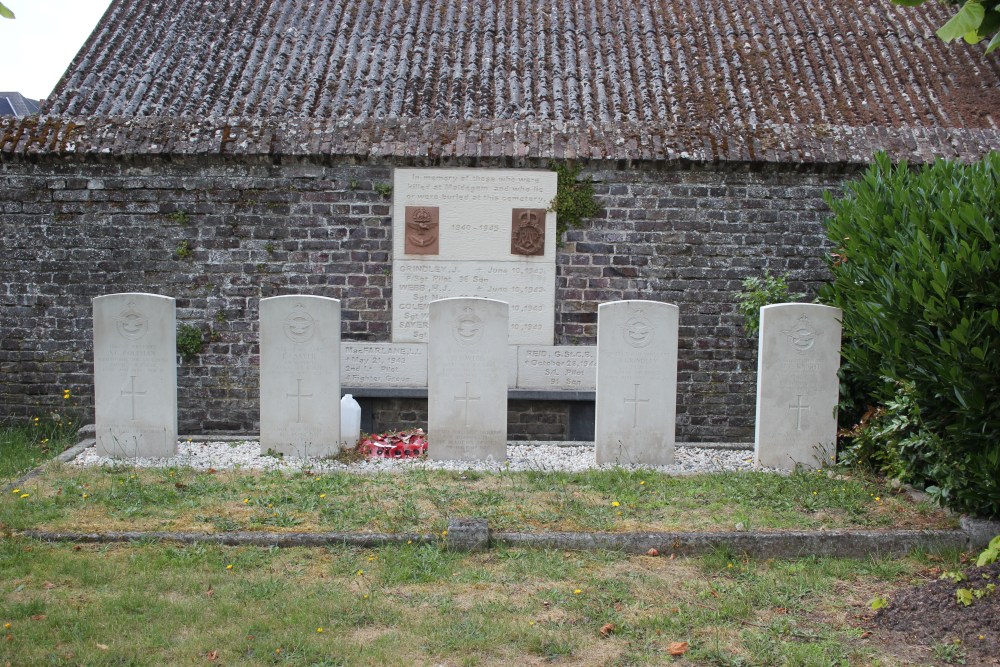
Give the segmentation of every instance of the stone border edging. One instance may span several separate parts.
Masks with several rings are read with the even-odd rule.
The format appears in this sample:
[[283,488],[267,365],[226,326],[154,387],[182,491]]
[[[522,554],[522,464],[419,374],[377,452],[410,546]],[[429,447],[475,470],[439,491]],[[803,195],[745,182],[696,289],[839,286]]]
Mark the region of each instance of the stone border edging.
[[171,541],[185,544],[206,543],[226,546],[293,547],[297,546],[314,547],[337,545],[365,547],[374,547],[392,544],[426,544],[440,539],[430,535],[403,533],[395,534],[373,533],[285,533],[263,532],[200,533],[160,531],[137,531],[94,533],[39,531],[19,531],[18,536],[49,542],[62,542],[108,544],[147,541]]
[[[464,552],[481,551],[503,546],[585,551],[606,550],[632,554],[646,554],[654,548],[660,556],[692,556],[704,554],[720,548],[727,548],[738,554],[759,558],[795,558],[809,556],[860,558],[871,555],[900,556],[918,548],[931,550],[950,549],[969,550],[972,535],[964,530],[912,531],[799,531],[764,533],[738,532],[699,532],[691,533],[661,532],[615,533],[551,532],[535,533],[491,532],[485,519],[450,519],[446,542],[448,550]],[[104,544],[149,541],[168,541],[186,544],[203,543],[227,546],[290,547],[316,547],[342,545],[369,548],[390,545],[435,543],[443,540],[435,535],[411,533],[293,533],[256,532],[206,533],[155,531],[84,533],[28,530],[19,532],[18,536],[49,542],[89,543]]]

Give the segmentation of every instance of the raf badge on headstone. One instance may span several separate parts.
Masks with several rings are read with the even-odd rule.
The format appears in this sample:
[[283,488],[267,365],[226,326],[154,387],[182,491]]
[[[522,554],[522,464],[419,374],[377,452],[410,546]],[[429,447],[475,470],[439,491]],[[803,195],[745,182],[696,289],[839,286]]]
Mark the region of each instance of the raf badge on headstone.
[[546,210],[542,209],[513,209],[512,216],[511,253],[516,255],[531,256],[539,256],[544,254]]

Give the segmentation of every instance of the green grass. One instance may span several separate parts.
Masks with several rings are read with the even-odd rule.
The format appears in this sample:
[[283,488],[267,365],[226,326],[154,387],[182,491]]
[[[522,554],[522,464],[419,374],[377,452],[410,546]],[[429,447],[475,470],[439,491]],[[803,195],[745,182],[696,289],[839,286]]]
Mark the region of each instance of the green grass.
[[[474,665],[570,664],[651,665],[668,663],[671,642],[688,642],[689,651],[679,664],[753,665],[902,665],[858,637],[867,600],[923,576],[927,558],[858,561],[818,558],[791,561],[738,559],[720,552],[698,559],[675,559],[546,550],[499,549],[479,554],[454,554],[433,546],[406,545],[367,550],[350,547],[270,549],[148,543],[111,546],[48,544],[11,536],[0,542],[0,620],[0,664],[105,665],[190,665],[211,663],[258,665],[364,665],[429,664]],[[946,557],[943,567],[957,566],[957,554]]]
[[441,532],[453,516],[485,517],[495,531],[611,531],[794,530],[850,528],[953,528],[956,520],[935,509],[892,492],[879,481],[858,476],[846,479],[821,472],[806,472],[785,476],[761,472],[717,473],[675,478],[651,471],[599,470],[576,473],[505,472],[501,473],[464,473],[418,470],[372,474],[325,474],[236,471],[200,472],[185,468],[141,469],[124,465],[111,469],[83,468],[54,462],[17,492],[0,496],[0,525],[13,529],[90,530],[279,531]]
[[17,478],[46,460],[72,446],[76,441],[76,423],[55,414],[57,421],[52,417],[28,419],[26,424],[14,424],[0,425],[0,485]]

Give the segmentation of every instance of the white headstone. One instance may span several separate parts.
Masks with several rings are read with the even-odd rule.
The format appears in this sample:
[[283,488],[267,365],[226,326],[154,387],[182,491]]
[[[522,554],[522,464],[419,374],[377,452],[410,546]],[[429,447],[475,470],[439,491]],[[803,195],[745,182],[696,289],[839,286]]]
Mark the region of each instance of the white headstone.
[[142,293],[122,293],[93,298],[94,345],[95,419],[97,450],[100,455],[121,458],[171,457],[175,454],[177,442],[177,376],[175,300],[169,297]]
[[304,458],[336,455],[340,449],[340,302],[336,299],[314,296],[279,296],[260,300],[260,444],[262,453],[272,452]]
[[678,309],[676,305],[650,301],[630,300],[600,304],[598,308],[597,369],[595,419],[595,449],[598,463],[665,465],[672,463],[674,456],[677,374]]
[[796,467],[815,468],[835,460],[836,441],[841,333],[841,309],[827,306],[795,303],[765,306],[761,309],[758,363],[758,384],[755,435],[755,465],[790,470]]
[[507,432],[508,348],[508,303],[478,298],[450,298],[431,303],[428,378],[428,457],[439,460],[504,460],[506,456]]
[[428,342],[428,306],[431,301],[454,297],[483,297],[509,303],[509,344],[552,344],[554,335],[556,214],[547,210],[556,195],[557,174],[549,170],[431,169],[395,169],[393,193],[393,316],[392,342]]

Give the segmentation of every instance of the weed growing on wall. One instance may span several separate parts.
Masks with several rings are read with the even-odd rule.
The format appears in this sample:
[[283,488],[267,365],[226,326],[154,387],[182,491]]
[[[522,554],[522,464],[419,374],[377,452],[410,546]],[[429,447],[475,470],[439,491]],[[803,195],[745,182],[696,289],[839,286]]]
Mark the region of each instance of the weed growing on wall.
[[567,163],[551,163],[550,168],[557,173],[557,191],[556,196],[550,204],[549,209],[557,214],[557,239],[561,239],[564,232],[570,227],[579,227],[584,219],[595,217],[600,212],[600,208],[596,200],[593,185],[589,180],[577,180],[582,168],[573,166]]
[[752,276],[745,279],[742,283],[742,290],[737,299],[738,310],[744,318],[743,327],[748,336],[754,336],[759,332],[760,316],[760,308],[769,305],[796,301],[804,297],[804,293],[790,293],[788,283],[789,274],[774,276],[765,271],[762,277]]
[[200,328],[193,325],[183,324],[178,327],[176,345],[178,353],[184,361],[191,361],[202,351],[204,344],[203,334]]

